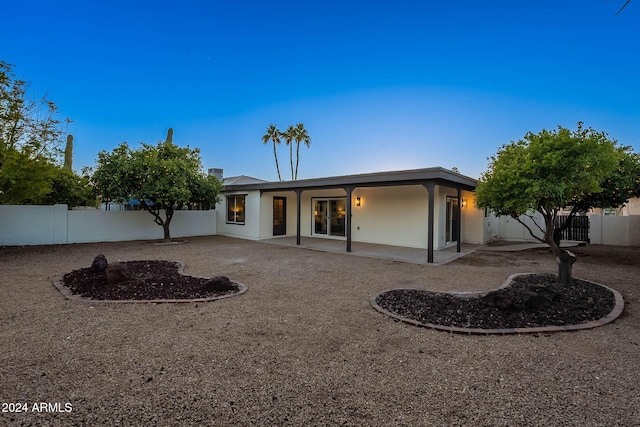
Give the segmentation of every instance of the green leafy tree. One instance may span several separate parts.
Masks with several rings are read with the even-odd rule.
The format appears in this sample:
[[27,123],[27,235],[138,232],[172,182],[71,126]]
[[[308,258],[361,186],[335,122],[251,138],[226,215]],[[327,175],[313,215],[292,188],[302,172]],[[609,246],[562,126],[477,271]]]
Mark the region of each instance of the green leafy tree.
[[289,148],[290,154],[290,158],[291,176],[293,181],[295,179],[294,175],[293,158],[293,142],[296,137],[296,128],[291,124],[286,130],[287,131],[282,132],[282,136],[284,139],[285,143]]
[[592,208],[617,208],[623,206],[633,197],[640,197],[640,155],[633,152],[632,148],[627,146],[619,146],[616,150],[617,164],[615,169],[600,184],[602,191],[596,192],[589,192],[575,197],[571,204],[573,214],[580,212],[584,212]]
[[103,152],[99,153],[98,162],[93,178],[98,194],[105,200],[123,201],[131,199],[140,201],[141,207],[151,213],[155,223],[163,227],[164,241],[170,241],[170,225],[175,211],[198,203],[205,208],[211,208],[218,200],[218,195],[221,189],[221,184],[214,176],[208,176],[203,172],[199,150],[179,147],[172,143],[173,130],[169,129],[167,140],[154,145],[143,143],[139,149],[133,150],[124,142],[110,153]]
[[97,199],[94,188],[90,179],[90,168],[83,168],[83,174],[79,175],[72,170],[73,146],[73,136],[68,134],[64,154],[64,163],[62,167],[56,168],[51,179],[51,188],[50,192],[43,196],[32,201],[33,204],[67,204],[69,209],[78,206],[96,207],[97,203]]
[[276,167],[279,181],[282,181],[279,166],[276,147],[281,141],[282,134],[279,130],[274,124],[270,124],[267,129],[265,133],[262,137],[262,142],[265,144],[272,142]]
[[69,209],[76,206],[84,206],[95,207],[97,204],[97,199],[94,188],[91,184],[89,175],[85,174],[79,175],[72,171],[64,168],[57,168],[51,180],[51,188],[50,192],[38,199],[32,201],[33,204],[67,204]]
[[[543,130],[537,134],[527,133],[522,140],[502,146],[495,156],[491,157],[488,169],[481,177],[476,190],[477,207],[491,209],[498,215],[509,215],[527,228],[532,237],[548,244],[558,263],[560,284],[570,284],[575,255],[560,246],[554,236],[556,218],[559,210],[580,202],[580,207],[573,211],[595,206],[599,197],[607,198],[603,183],[615,176],[620,170],[621,154],[629,151],[617,146],[616,140],[610,140],[606,133],[583,127],[579,122],[575,131],[560,127],[553,131]],[[520,217],[527,216],[532,220],[534,230]],[[534,215],[536,211],[542,216],[544,223],[538,223]],[[539,238],[534,228],[544,236]]]
[[303,143],[308,147],[310,147],[311,139],[309,135],[307,130],[302,123],[297,123],[295,129],[294,138],[296,142],[296,162],[294,180],[298,179],[299,156],[300,148],[300,144]]
[[26,82],[16,78],[11,64],[0,60],[0,204],[21,204],[47,194],[51,189],[52,179],[61,155],[60,145],[63,132],[62,122],[56,118],[58,111],[56,105],[45,98],[34,100],[28,95]]

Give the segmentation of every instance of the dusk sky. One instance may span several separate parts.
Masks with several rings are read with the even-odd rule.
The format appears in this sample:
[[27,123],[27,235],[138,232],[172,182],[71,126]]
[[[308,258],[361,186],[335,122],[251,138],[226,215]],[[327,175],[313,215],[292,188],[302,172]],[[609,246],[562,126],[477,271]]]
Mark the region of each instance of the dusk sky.
[[[503,144],[522,138],[526,132],[561,126],[574,128],[579,120],[640,152],[640,1],[634,0],[616,17],[625,0],[366,1],[184,0],[179,2],[103,0],[52,1],[4,0],[0,59],[13,64],[16,76],[29,82],[32,94],[46,95],[60,107],[60,118],[71,118],[69,132],[75,136],[74,169],[95,165],[98,151],[111,150],[120,143],[157,142],[164,139],[168,127],[175,128],[175,144],[200,148],[204,167],[224,168],[225,176],[244,175],[277,181],[272,145],[263,145],[260,139],[271,122],[283,130],[290,124],[304,123],[312,139],[311,148],[301,148],[300,178],[431,167],[457,167],[461,173],[476,178],[487,168],[487,159]],[[290,177],[288,149],[283,144],[278,151],[283,178]]]

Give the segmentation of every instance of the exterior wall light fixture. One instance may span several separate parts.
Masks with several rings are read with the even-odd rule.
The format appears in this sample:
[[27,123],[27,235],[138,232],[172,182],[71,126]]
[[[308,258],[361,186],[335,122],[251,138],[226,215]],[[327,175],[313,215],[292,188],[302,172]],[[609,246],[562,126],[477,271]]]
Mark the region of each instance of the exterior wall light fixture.
[[467,203],[467,200],[463,199],[461,201],[461,206],[462,208],[466,207]]
[[356,197],[355,201],[355,205],[356,207],[360,207],[361,205],[361,199],[360,197]]

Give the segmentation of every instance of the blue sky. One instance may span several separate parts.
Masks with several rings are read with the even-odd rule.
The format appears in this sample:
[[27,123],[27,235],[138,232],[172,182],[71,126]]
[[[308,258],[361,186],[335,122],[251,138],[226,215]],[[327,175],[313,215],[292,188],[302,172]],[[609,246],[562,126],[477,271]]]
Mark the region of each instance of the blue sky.
[[[75,137],[74,169],[95,165],[98,151],[112,149],[120,143],[156,142],[165,138],[167,127],[175,128],[174,143],[200,148],[204,167],[223,167],[226,176],[243,174],[269,180],[277,180],[272,147],[260,141],[270,122],[283,129],[292,124],[303,122],[313,140],[309,149],[301,149],[299,178],[442,166],[476,178],[487,168],[487,159],[503,144],[521,138],[526,132],[563,126],[573,128],[579,120],[640,152],[640,1],[633,0],[618,16],[614,15],[626,0],[410,1],[336,1],[184,0],[179,2],[130,0],[52,1],[9,0],[3,4],[1,60],[14,64],[17,77],[29,81],[32,93],[46,95],[60,107],[60,117],[72,119],[69,130]],[[283,178],[290,175],[288,149],[283,145],[278,150]]]

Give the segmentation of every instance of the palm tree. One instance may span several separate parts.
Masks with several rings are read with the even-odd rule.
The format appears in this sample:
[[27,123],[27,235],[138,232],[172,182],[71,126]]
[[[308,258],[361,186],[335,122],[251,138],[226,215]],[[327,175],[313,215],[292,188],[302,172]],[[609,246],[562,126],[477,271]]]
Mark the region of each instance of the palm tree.
[[265,145],[270,141],[274,142],[273,143],[274,155],[276,167],[278,175],[279,181],[282,181],[279,169],[279,166],[276,149],[276,145],[280,143],[280,138],[282,134],[277,128],[274,124],[270,124],[266,131],[265,135],[262,136],[262,140]]
[[299,157],[299,153],[300,143],[302,142],[308,147],[310,146],[311,140],[310,136],[308,135],[308,131],[304,128],[304,124],[298,123],[295,128],[295,133],[294,135],[297,146],[296,155],[295,180],[297,180],[298,173]]
[[292,150],[293,142],[296,138],[296,134],[297,130],[293,125],[290,125],[285,132],[282,133],[282,137],[284,138],[286,145],[288,145],[290,149],[290,160],[291,172],[292,180],[294,180],[293,155]]

